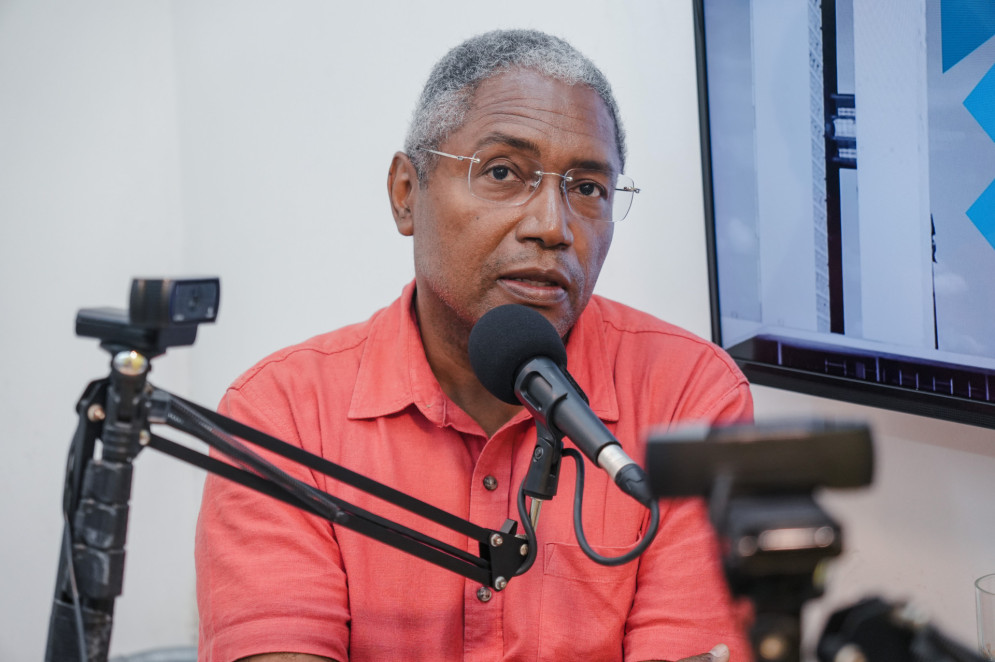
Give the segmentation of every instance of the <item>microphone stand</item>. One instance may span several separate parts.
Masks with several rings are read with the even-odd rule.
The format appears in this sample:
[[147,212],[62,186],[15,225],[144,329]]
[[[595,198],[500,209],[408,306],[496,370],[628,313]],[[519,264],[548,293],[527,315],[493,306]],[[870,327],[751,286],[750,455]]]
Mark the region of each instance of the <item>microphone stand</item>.
[[530,466],[521,488],[525,495],[530,497],[530,520],[533,528],[537,526],[540,510],[543,502],[552,499],[558,491],[559,470],[562,456],[563,446],[561,439],[554,435],[543,421],[536,419],[537,439]]
[[[519,570],[531,546],[523,547],[516,538],[517,522],[507,519],[499,529],[484,528],[221,415],[148,384],[149,357],[162,353],[168,341],[157,340],[133,348],[109,341],[100,344],[112,354],[110,377],[90,383],[77,405],[78,425],[68,455],[63,503],[65,524],[45,658],[46,662],[107,662],[115,599],[122,593],[125,547],[134,458],[147,446],[270,496],[500,591]],[[479,542],[477,556],[364,510],[290,477],[233,439],[238,437],[387,501]],[[151,424],[162,424],[192,435],[234,459],[238,467],[151,433]]]

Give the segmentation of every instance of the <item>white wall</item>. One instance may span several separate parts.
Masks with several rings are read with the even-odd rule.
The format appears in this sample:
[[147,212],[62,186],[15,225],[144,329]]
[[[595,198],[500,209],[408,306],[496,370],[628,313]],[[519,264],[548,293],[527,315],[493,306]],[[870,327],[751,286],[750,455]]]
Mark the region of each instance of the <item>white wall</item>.
[[[134,0],[130,1],[10,0],[0,4],[0,334],[3,343],[0,403],[8,457],[0,465],[0,660],[41,659],[59,550],[62,465],[75,422],[73,406],[87,381],[104,375],[107,359],[94,342],[73,337],[74,311],[88,305],[124,306],[129,280],[134,275],[203,273],[222,276],[220,322],[202,328],[195,348],[174,349],[155,363],[154,383],[211,406],[229,381],[263,354],[301,338],[360,319],[392,299],[412,274],[408,241],[394,232],[386,198],[385,172],[429,67],[445,50],[466,36],[495,27],[534,26],[565,36],[601,66],[615,86],[630,139],[629,172],[644,190],[616,238],[598,290],[706,335],[709,330],[690,4],[683,2],[504,2],[497,17],[491,4],[380,2],[376,3]],[[995,569],[991,476],[995,465],[995,435],[989,431],[865,409],[757,388],[760,416],[822,412],[832,416],[871,416],[879,433],[880,481],[871,491],[826,499],[847,528],[851,552],[838,569],[833,599],[841,603],[868,592],[918,598],[963,640],[973,636],[972,577]],[[124,595],[118,602],[112,649],[117,653],[196,640],[191,538],[202,479],[199,471],[148,451],[138,458]]]
[[[169,5],[161,3],[0,2],[0,306],[0,337],[2,341],[0,393],[4,456],[0,466],[0,660],[40,660],[43,655],[61,534],[61,484],[68,445],[75,426],[74,406],[86,383],[107,373],[108,358],[94,343],[74,337],[75,310],[83,306],[125,305],[131,275],[183,272],[185,231],[180,196],[180,166]],[[189,544],[200,477],[164,457],[142,457],[136,488],[126,590],[129,596],[119,602],[120,643],[131,646],[188,637],[195,625]],[[188,356],[179,352],[155,368],[157,382],[186,389]],[[169,625],[156,626],[160,614]]]

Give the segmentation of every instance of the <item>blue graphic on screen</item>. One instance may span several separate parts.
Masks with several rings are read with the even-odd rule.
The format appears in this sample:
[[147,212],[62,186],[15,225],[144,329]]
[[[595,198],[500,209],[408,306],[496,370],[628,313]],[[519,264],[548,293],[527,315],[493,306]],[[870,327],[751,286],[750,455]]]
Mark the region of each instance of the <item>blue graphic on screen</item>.
[[974,118],[990,137],[995,142],[995,65],[985,75],[964,101],[964,105]]
[[990,3],[986,6],[974,0],[944,0],[941,6],[942,42],[942,64],[943,72],[947,71],[980,46],[995,34],[995,3]]
[[[978,85],[964,101],[964,105],[974,118],[990,137],[995,141],[995,66],[993,66],[982,79]],[[974,224],[991,245],[995,248],[995,179],[978,199],[967,211],[967,215]],[[993,3],[991,12],[995,13],[995,3]]]
[[[945,0],[941,7],[943,72],[947,71],[995,35],[995,2],[985,4],[963,0]],[[991,139],[995,142],[995,65],[986,73],[964,101],[965,107]],[[995,179],[965,213],[989,243],[995,249]]]
[[967,211],[967,215],[974,224],[991,245],[995,248],[995,180],[978,199]]

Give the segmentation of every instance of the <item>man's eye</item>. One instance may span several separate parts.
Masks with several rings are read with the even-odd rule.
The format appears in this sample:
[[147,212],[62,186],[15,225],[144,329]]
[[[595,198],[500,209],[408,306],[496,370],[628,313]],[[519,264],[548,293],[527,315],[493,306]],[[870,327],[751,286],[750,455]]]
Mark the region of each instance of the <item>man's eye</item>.
[[584,197],[604,197],[606,193],[605,189],[594,181],[582,181],[575,184],[574,191]]
[[506,179],[511,175],[511,169],[507,166],[499,165],[491,168],[489,172],[491,176],[495,179],[502,181]]

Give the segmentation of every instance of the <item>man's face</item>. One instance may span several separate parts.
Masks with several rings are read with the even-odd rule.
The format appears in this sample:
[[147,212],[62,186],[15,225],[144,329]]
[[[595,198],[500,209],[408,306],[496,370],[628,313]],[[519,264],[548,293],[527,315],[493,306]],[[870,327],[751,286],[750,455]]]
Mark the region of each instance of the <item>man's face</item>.
[[[531,198],[521,206],[501,206],[472,196],[467,185],[468,162],[440,157],[425,186],[417,191],[411,219],[417,287],[417,309],[423,334],[437,332],[448,338],[461,338],[486,311],[506,303],[526,304],[542,313],[563,336],[569,331],[588,302],[611,243],[613,224],[580,218],[570,211],[560,189],[561,177],[547,175]],[[572,168],[599,164],[620,171],[612,119],[602,99],[586,85],[571,86],[526,70],[513,70],[484,81],[475,93],[471,109],[463,126],[438,147],[441,152],[470,156],[484,146],[526,154],[541,163],[545,172],[563,173]]]

